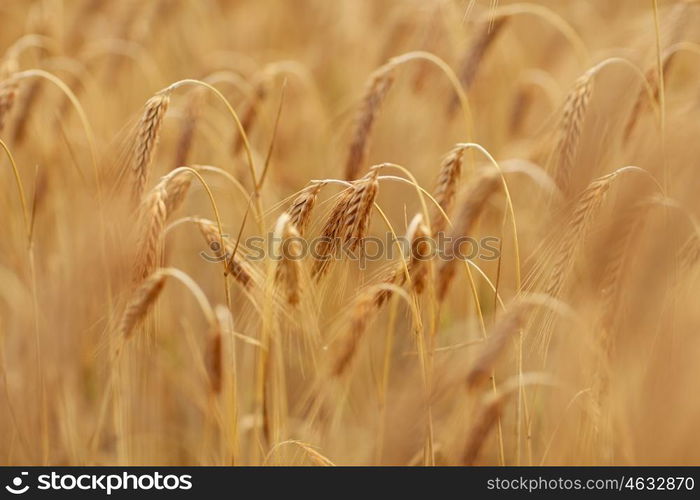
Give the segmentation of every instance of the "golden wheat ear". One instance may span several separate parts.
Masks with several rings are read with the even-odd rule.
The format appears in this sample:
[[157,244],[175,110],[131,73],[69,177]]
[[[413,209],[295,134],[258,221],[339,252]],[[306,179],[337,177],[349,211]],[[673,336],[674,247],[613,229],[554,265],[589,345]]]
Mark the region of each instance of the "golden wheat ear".
[[312,211],[317,199],[319,193],[321,189],[326,183],[322,181],[313,182],[308,186],[296,197],[287,211],[290,216],[290,221],[298,231],[300,235],[304,234],[311,218]]
[[563,113],[557,132],[557,138],[554,155],[555,161],[553,178],[563,193],[570,193],[571,176],[583,127],[584,119],[592,93],[595,70],[589,70],[577,79],[565,102]]
[[136,247],[136,255],[134,263],[133,280],[136,284],[155,271],[160,264],[165,226],[168,213],[166,204],[167,194],[164,183],[159,183],[149,192],[140,205],[138,226],[139,234]]
[[[454,200],[462,169],[464,150],[463,146],[457,145],[446,155],[441,163],[436,185],[433,191],[433,196],[444,212],[449,215],[454,204]],[[442,212],[436,206],[431,206],[430,219],[434,235],[444,230],[447,224]]]
[[158,141],[163,119],[170,102],[170,95],[167,91],[151,97],[146,103],[134,136],[131,151],[130,168],[132,175],[132,198],[136,203],[140,200],[147,184],[153,157]]
[[302,260],[302,248],[299,233],[292,223],[289,214],[283,213],[278,219],[274,232],[277,242],[279,240],[280,258],[277,264],[275,279],[278,284],[284,289],[287,302],[293,306],[299,302],[301,293]]
[[226,272],[232,276],[239,284],[248,289],[252,287],[254,283],[253,277],[247,263],[242,259],[238,253],[234,254],[235,246],[227,237],[220,235],[217,224],[215,222],[199,218],[197,224],[207,244],[209,250],[214,251],[216,259],[226,259]]
[[120,335],[125,339],[130,338],[134,330],[145,318],[160,294],[164,286],[167,275],[161,270],[157,270],[146,278],[135,290],[123,314],[118,330]]

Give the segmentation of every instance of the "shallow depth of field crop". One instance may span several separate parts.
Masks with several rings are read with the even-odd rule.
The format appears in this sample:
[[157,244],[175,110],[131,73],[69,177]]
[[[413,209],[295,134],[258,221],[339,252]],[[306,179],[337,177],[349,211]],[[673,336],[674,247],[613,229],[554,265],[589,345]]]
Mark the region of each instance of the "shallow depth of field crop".
[[[504,0],[152,0],[7,0],[0,7],[0,464],[75,465],[358,465],[576,465],[699,464],[700,382],[700,235],[698,226],[700,171],[700,2],[677,0],[545,0],[517,3]],[[368,258],[367,238],[401,238],[391,254]],[[465,241],[491,247],[470,259],[458,258]],[[262,241],[263,256],[247,243]],[[437,236],[448,238],[436,255]]]

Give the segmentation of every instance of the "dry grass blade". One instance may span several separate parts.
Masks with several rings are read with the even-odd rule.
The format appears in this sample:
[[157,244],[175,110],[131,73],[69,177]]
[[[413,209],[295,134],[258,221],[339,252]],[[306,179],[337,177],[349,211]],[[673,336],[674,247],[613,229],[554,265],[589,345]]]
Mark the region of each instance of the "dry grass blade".
[[360,173],[367,153],[369,138],[372,132],[376,117],[385,98],[393,83],[393,65],[388,64],[381,67],[372,74],[369,81],[356,118],[353,135],[350,144],[345,166],[345,180],[355,180]]
[[469,235],[492,194],[497,190],[500,184],[500,177],[493,173],[487,173],[473,180],[469,187],[462,207],[455,219],[454,227],[451,236],[452,246],[446,249],[446,256],[439,269],[437,290],[439,300],[444,300],[456,271],[455,267],[458,261],[460,238]]
[[121,320],[119,327],[119,333],[123,338],[128,339],[132,334],[134,329],[143,321],[161,292],[164,286],[167,275],[159,270],[157,270],[146,278],[134,292],[126,308]]
[[133,176],[133,188],[132,195],[134,200],[139,201],[148,181],[150,167],[159,136],[163,118],[168,108],[170,97],[168,93],[161,93],[152,97],[146,102],[141,118],[137,127],[132,148],[131,169]]
[[287,212],[290,216],[290,221],[297,229],[300,235],[304,234],[310,220],[312,211],[317,199],[319,193],[325,182],[314,182],[308,186],[295,198]]

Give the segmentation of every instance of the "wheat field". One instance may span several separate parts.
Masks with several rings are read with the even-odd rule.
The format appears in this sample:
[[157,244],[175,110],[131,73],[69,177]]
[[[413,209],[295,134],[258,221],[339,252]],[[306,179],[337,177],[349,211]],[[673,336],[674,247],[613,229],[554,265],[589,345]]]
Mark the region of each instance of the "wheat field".
[[676,0],[505,1],[501,0],[123,0],[6,0],[0,4],[0,465],[700,465],[700,399],[699,227],[700,2]]

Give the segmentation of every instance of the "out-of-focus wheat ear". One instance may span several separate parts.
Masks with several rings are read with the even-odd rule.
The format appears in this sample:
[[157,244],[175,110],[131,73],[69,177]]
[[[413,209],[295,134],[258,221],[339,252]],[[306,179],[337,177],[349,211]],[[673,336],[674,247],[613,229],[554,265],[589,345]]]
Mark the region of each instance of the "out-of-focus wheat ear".
[[345,219],[349,203],[355,191],[353,187],[347,187],[339,196],[330,214],[327,219],[320,236],[319,243],[316,247],[316,259],[312,268],[312,275],[316,280],[320,280],[328,271],[333,258],[337,250],[344,226]]
[[277,283],[284,288],[287,301],[290,305],[296,305],[300,299],[301,287],[302,261],[302,247],[300,241],[300,234],[291,222],[289,214],[283,213],[278,219],[274,233],[276,241],[280,241],[279,250],[280,257],[277,265],[275,278]]
[[592,94],[595,71],[589,70],[577,79],[564,104],[563,114],[558,127],[554,158],[555,158],[554,172],[553,176],[558,187],[565,193],[569,194],[572,170],[577,152],[586,112]]
[[[615,238],[611,245],[606,245],[606,261],[603,273],[603,278],[600,288],[600,302],[602,306],[601,322],[604,330],[603,335],[607,335],[606,330],[613,326],[618,310],[626,264],[628,260],[629,252],[650,208],[651,204],[647,202],[642,202],[634,205],[624,210],[615,226]],[[612,339],[603,338],[603,344],[606,349],[610,347]]]
[[597,209],[601,206],[610,187],[612,180],[617,176],[617,172],[613,172],[592,181],[579,197],[575,205],[559,248],[550,267],[550,276],[545,293],[557,299],[572,267],[575,254],[581,242],[585,237]]
[[0,132],[3,130],[8,116],[15,102],[18,90],[18,83],[12,77],[0,82]]
[[[267,96],[268,90],[267,91],[268,84],[265,78],[262,78],[255,86],[253,94],[249,100],[246,107],[241,116],[241,125],[249,137],[259,115],[259,110]],[[242,135],[236,129],[232,144],[232,150],[235,156],[240,152],[244,144]]]
[[205,364],[212,393],[217,394],[221,393],[222,383],[222,368],[223,370],[222,348],[223,330],[225,326],[220,323],[218,316],[216,316],[214,321],[211,326],[207,341],[205,357]]
[[354,180],[360,175],[367,152],[369,139],[371,135],[378,112],[394,80],[393,74],[394,64],[388,63],[375,71],[371,76],[368,83],[355,120],[353,133],[349,148],[345,166],[345,180]]
[[133,188],[132,195],[135,202],[139,201],[143,193],[148,180],[150,167],[154,152],[156,148],[163,119],[170,101],[170,94],[166,92],[157,94],[149,99],[145,104],[143,113],[137,127],[132,148],[131,169],[133,176]]
[[308,186],[296,197],[287,211],[290,216],[290,221],[296,228],[301,236],[304,234],[310,220],[312,211],[319,193],[325,182],[320,181],[312,183]]
[[201,111],[203,96],[203,92],[198,89],[191,93],[185,107],[181,120],[180,131],[176,147],[173,168],[187,165],[194,140],[197,126]]
[[698,236],[697,232],[693,232],[687,241],[679,248],[678,255],[678,263],[679,275],[681,278],[689,275],[694,269],[697,264],[700,260],[700,236]]
[[522,326],[525,318],[525,314],[530,305],[525,302],[514,302],[498,319],[488,339],[485,347],[477,357],[467,375],[466,381],[469,388],[473,390],[483,388],[485,384],[490,378],[494,367],[498,359],[502,356],[506,349],[509,341],[515,336]]
[[476,418],[467,438],[462,459],[464,465],[473,465],[477,459],[486,440],[502,414],[503,408],[509,396],[509,393],[503,393],[495,396],[487,397],[480,412]]
[[[455,146],[444,158],[440,166],[440,170],[437,179],[436,185],[433,192],[433,196],[445,213],[449,215],[454,203],[454,199],[461,174],[464,150],[463,146]],[[442,214],[435,206],[431,206],[430,222],[433,230],[433,234],[437,234],[445,229],[447,222]]]
[[348,328],[342,341],[342,345],[338,355],[333,363],[332,370],[333,377],[339,377],[343,375],[349,367],[355,357],[360,344],[361,340],[365,333],[371,316],[376,310],[376,292],[367,290],[356,299],[352,310]]
[[[649,107],[649,98],[646,86],[642,86],[637,97],[625,126],[623,138],[624,143],[627,143],[631,137],[643,111]],[[659,97],[660,85],[657,65],[654,63],[649,67],[645,73],[645,78],[651,89],[654,100],[658,103]],[[665,76],[670,69],[676,51],[668,51],[663,55],[662,64],[662,72]]]
[[245,288],[251,288],[254,282],[252,275],[246,264],[239,254],[234,254],[235,245],[225,236],[219,234],[218,225],[212,221],[204,219],[197,219],[197,223],[209,249],[214,252],[214,258],[218,260],[225,260],[226,266],[226,272],[231,275],[234,279]]
[[137,283],[144,279],[156,270],[160,263],[164,230],[167,217],[166,201],[167,195],[164,184],[159,182],[146,196],[140,206],[139,212],[139,235],[135,260],[133,280]]
[[374,168],[362,178],[354,182],[354,192],[348,204],[346,215],[343,222],[344,228],[341,230],[344,238],[352,240],[350,248],[354,251],[361,243],[366,234],[371,216],[372,208],[378,192],[378,169]]
[[445,249],[445,257],[439,268],[437,290],[439,300],[444,300],[455,273],[458,260],[460,238],[469,235],[492,194],[497,190],[500,184],[500,177],[496,174],[491,172],[482,175],[471,182],[460,210],[454,220],[454,225],[451,235],[452,246]]
[[16,145],[20,145],[23,141],[26,135],[27,124],[28,124],[32,109],[39,98],[41,87],[43,82],[39,79],[35,79],[29,84],[27,89],[21,93],[21,98],[18,106],[17,115],[17,120],[13,132],[13,141]]
[[417,214],[411,222],[407,231],[407,239],[410,243],[411,247],[411,252],[408,264],[408,268],[412,286],[417,294],[421,294],[425,287],[425,282],[428,270],[427,263],[432,257],[433,249],[431,243],[432,240],[429,228],[423,222],[422,214]]
[[132,334],[135,328],[143,321],[161,292],[164,286],[167,275],[160,270],[155,270],[153,273],[146,277],[134,291],[127,305],[120,322],[119,329],[119,333],[124,339],[128,339]]
[[193,178],[191,171],[183,170],[171,175],[166,176],[165,190],[167,194],[165,200],[167,215],[169,217],[182,205],[191,185]]
[[[479,69],[489,49],[493,44],[499,33],[505,25],[508,18],[507,16],[501,16],[495,19],[482,22],[475,35],[471,43],[467,48],[463,55],[459,64],[458,76],[465,90],[469,90],[476,79]],[[449,112],[452,113],[458,108],[459,100],[454,96],[449,105]]]

